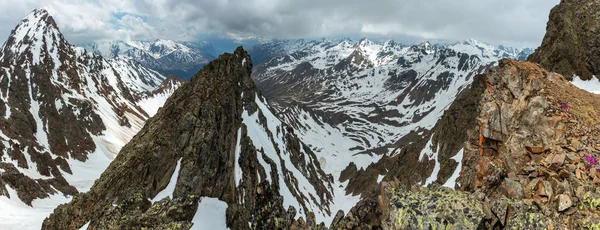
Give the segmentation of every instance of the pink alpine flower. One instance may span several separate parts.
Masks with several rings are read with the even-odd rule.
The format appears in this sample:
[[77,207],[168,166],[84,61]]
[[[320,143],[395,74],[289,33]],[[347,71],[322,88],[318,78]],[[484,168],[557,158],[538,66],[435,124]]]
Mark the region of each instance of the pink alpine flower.
[[[589,169],[593,166],[597,165],[598,164],[596,160],[592,156],[588,155],[585,155],[585,157],[586,163],[585,163],[587,168]],[[589,153],[587,150],[585,151]],[[600,173],[600,170],[599,171]]]

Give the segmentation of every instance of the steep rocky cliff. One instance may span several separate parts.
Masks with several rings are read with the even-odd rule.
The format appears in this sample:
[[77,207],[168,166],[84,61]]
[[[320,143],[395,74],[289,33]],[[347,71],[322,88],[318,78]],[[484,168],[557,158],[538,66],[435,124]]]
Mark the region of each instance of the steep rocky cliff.
[[600,38],[598,35],[600,32],[600,1],[594,0],[562,0],[551,12],[547,27],[547,31],[541,46],[528,58],[529,61],[540,63],[544,68],[561,74],[570,80],[576,75],[585,80],[589,80],[594,76],[598,76],[600,72]]
[[[247,53],[240,47],[232,54],[224,54],[207,65],[188,82],[182,85],[166,102],[164,106],[123,149],[88,193],[76,195],[70,203],[60,206],[44,223],[44,229],[70,229],[83,227],[106,229],[150,228],[159,229],[173,228],[177,229],[209,224],[220,219],[231,229],[245,229],[249,228],[268,229],[315,226],[331,215],[330,204],[333,178],[322,171],[313,152],[294,135],[294,130],[279,121],[274,115],[250,77],[252,62]],[[224,211],[213,217],[205,214],[217,212],[206,208],[209,202],[221,203]]]

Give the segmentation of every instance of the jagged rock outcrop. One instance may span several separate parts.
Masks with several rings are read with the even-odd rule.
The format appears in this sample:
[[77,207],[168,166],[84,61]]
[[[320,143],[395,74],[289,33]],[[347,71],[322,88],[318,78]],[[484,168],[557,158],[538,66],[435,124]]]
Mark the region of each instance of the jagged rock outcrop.
[[[448,215],[434,216],[428,213],[404,212],[407,207],[421,199],[440,199],[453,200],[473,193],[477,199],[468,199],[480,206],[486,215],[473,220],[457,222],[489,229],[507,228],[528,229],[548,228],[561,229],[580,229],[599,224],[596,217],[600,212],[594,204],[600,197],[596,187],[600,181],[597,160],[600,156],[600,144],[597,140],[600,134],[600,122],[598,118],[600,97],[575,87],[562,76],[548,71],[535,63],[501,60],[498,67],[493,68],[486,74],[477,77],[470,89],[462,93],[440,120],[432,132],[428,146],[433,146],[435,155],[416,159],[414,164],[396,165],[400,172],[415,170],[425,172],[425,176],[416,177],[416,182],[412,177],[417,174],[387,174],[381,190],[371,196],[384,201],[379,203],[380,212],[389,214],[382,224],[399,228],[415,226],[396,220],[407,216],[423,220],[425,229],[437,226],[453,227],[457,216]],[[434,207],[443,208],[439,212],[459,213],[463,211],[460,207],[435,203]],[[408,192],[414,185],[428,185],[429,183],[438,184],[424,190],[416,189],[417,193]],[[441,192],[434,187],[441,185],[456,188],[458,192]],[[409,144],[399,155],[418,156],[419,151],[411,152]],[[391,165],[381,161],[372,168],[384,166],[391,170]],[[459,167],[444,162],[451,159],[459,160]],[[470,100],[472,109],[460,105]],[[472,110],[463,116],[457,116],[463,110]],[[358,175],[369,174],[367,170]],[[441,197],[434,194],[446,194]],[[454,135],[443,135],[449,132]],[[456,159],[452,156],[462,156]]]
[[226,213],[214,218],[226,219],[226,226],[232,229],[278,229],[315,227],[333,210],[329,210],[333,178],[322,171],[313,152],[294,135],[294,130],[282,123],[275,117],[250,77],[252,62],[247,53],[240,47],[232,54],[226,53],[207,65],[188,82],[182,85],[167,101],[154,117],[150,118],[142,130],[125,146],[89,192],[75,196],[70,203],[59,206],[51,216],[45,220],[43,229],[66,229],[79,228],[87,224],[91,229],[168,228],[185,229],[191,226],[207,224],[194,221],[204,201],[215,198],[227,204]]
[[575,74],[585,80],[589,80],[594,76],[598,76],[600,72],[600,41],[598,35],[600,32],[600,1],[594,0],[562,0],[550,13],[550,17],[547,26],[547,30],[541,46],[527,59],[530,61],[539,63],[548,70],[562,74],[566,78],[571,80]]

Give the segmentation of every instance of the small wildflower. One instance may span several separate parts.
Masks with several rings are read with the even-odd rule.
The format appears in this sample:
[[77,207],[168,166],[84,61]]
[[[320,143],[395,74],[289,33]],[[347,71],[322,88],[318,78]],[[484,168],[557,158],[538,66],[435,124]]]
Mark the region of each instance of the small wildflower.
[[[593,166],[597,165],[598,164],[596,160],[591,156],[588,154],[589,155],[585,155],[586,164],[585,162],[585,164],[588,169],[589,169]],[[587,150],[585,151],[589,153]],[[600,173],[600,170],[599,171]]]
[[567,110],[568,112],[569,108],[568,104],[564,103],[560,105],[564,108],[562,109],[565,109],[566,112]]

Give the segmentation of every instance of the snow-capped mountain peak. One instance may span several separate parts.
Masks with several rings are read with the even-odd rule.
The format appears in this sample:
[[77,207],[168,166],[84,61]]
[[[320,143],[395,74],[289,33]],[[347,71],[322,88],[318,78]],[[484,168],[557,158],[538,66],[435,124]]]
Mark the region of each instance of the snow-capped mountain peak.
[[364,47],[369,46],[373,44],[373,42],[372,42],[366,37],[365,37],[360,40],[358,45],[362,47]]
[[[64,44],[64,39],[57,26],[54,20],[45,9],[36,9],[26,16],[11,33],[8,39],[2,48],[5,54],[18,55],[30,51],[32,55],[33,61],[31,64],[38,64],[40,59],[43,58],[42,55],[50,54],[55,61],[58,59],[58,47]],[[49,53],[42,54],[41,50],[47,50]]]
[[[15,221],[29,229],[39,229],[42,219],[58,205],[68,201],[72,195],[89,189],[124,144],[129,141],[155,111],[147,111],[139,105],[143,98],[148,105],[158,103],[152,93],[166,78],[157,72],[143,67],[127,59],[118,59],[107,60],[82,48],[74,47],[65,40],[56,23],[45,9],[37,9],[25,17],[12,32],[0,51],[0,229],[13,229]],[[3,210],[12,210],[9,216]]]

